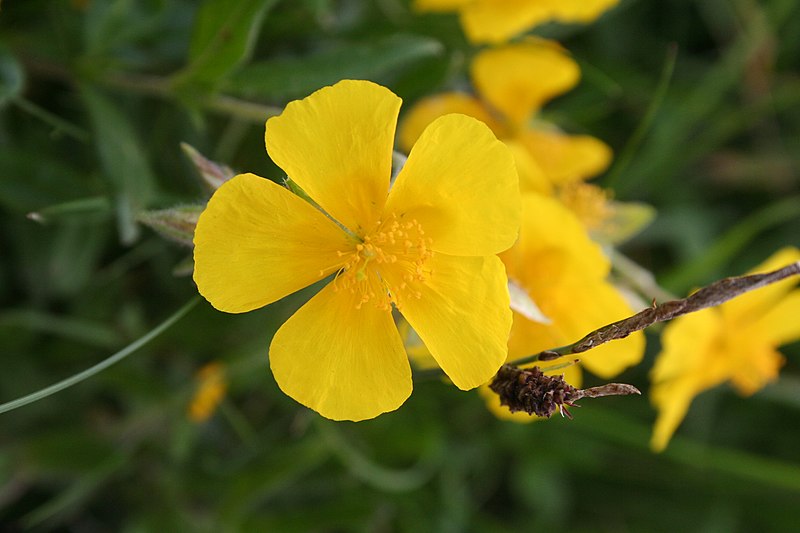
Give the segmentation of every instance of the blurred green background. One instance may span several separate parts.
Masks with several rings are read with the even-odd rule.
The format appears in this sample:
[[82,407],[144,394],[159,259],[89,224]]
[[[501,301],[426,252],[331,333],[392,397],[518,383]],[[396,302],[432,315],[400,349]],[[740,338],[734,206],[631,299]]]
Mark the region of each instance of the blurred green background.
[[[66,391],[0,416],[0,531],[535,531],[797,531],[800,518],[800,344],[784,347],[787,363],[779,381],[747,400],[724,387],[700,395],[666,453],[654,456],[647,447],[654,415],[646,396],[648,370],[659,347],[657,332],[650,334],[646,362],[617,379],[642,387],[645,396],[586,401],[573,422],[560,418],[524,426],[494,420],[479,397],[434,380],[421,382],[401,410],[359,424],[324,421],[280,393],[268,369],[267,348],[274,330],[312,293],[307,290],[256,312],[235,316],[216,312],[204,301],[153,342],[120,364]],[[409,104],[422,96],[450,88],[468,88],[466,69],[475,50],[465,41],[454,15],[416,15],[403,0],[307,0],[29,0],[3,2],[0,18],[0,402],[9,401],[77,373],[147,333],[196,294],[191,278],[174,276],[191,253],[135,222],[137,211],[204,201],[209,194],[178,144],[184,140],[216,160],[275,179],[283,177],[263,151],[263,122],[287,102],[344,78],[367,78],[388,86]],[[591,26],[545,26],[535,33],[562,41],[584,68],[581,86],[548,105],[544,114],[571,131],[590,132],[615,148],[617,161],[599,183],[613,187],[618,199],[645,201],[659,209],[655,223],[621,250],[655,273],[662,286],[679,294],[719,277],[742,273],[784,245],[800,246],[800,5],[795,0],[626,0]],[[218,360],[229,370],[229,392],[220,409],[206,423],[191,422],[186,413],[200,366]]]

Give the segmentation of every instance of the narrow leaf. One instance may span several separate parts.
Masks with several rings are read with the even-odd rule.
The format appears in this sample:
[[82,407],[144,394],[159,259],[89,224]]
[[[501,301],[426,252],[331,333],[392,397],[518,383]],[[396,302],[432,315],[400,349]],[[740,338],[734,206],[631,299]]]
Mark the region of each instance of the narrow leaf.
[[214,85],[230,73],[249,58],[265,15],[277,2],[277,0],[243,0],[239,2],[230,2],[226,0],[206,0],[198,11],[194,22],[193,33],[189,51],[189,66],[179,75],[178,84],[197,83],[203,85]]
[[138,235],[138,229],[135,222],[135,214],[143,209],[152,194],[154,179],[143,150],[132,127],[123,113],[118,110],[112,101],[96,90],[84,85],[80,91],[88,110],[96,138],[99,155],[105,174],[113,186],[115,197],[115,206],[120,238],[125,245],[134,242]]
[[329,47],[315,54],[303,57],[279,59],[254,64],[244,68],[234,75],[225,90],[238,95],[274,100],[283,100],[305,96],[315,90],[345,78],[384,81],[391,78],[401,70],[420,60],[442,54],[443,47],[437,40],[427,37],[412,35],[395,35],[369,42],[345,44]]

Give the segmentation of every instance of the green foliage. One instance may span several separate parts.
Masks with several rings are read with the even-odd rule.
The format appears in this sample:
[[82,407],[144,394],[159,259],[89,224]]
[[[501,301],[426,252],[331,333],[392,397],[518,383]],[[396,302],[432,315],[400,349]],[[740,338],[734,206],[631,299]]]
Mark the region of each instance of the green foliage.
[[[268,372],[267,347],[272,334],[315,288],[246,315],[224,315],[202,302],[168,327],[158,327],[197,295],[190,278],[172,274],[187,261],[188,249],[162,239],[151,226],[188,241],[186,223],[232,170],[255,172],[279,182],[285,178],[264,153],[263,122],[288,102],[342,78],[365,78],[388,85],[410,106],[417,98],[444,90],[469,90],[469,47],[453,14],[415,14],[402,0],[240,0],[29,0],[3,3],[0,13],[0,253],[0,404],[76,377],[73,387],[0,415],[0,529],[40,531],[537,531],[792,531],[800,520],[797,443],[800,438],[800,345],[785,347],[787,361],[779,382],[745,400],[724,386],[699,396],[671,447],[654,456],[647,445],[654,416],[646,397],[601,399],[574,411],[575,418],[515,426],[492,418],[477,394],[460,392],[438,380],[419,381],[409,402],[396,412],[358,424],[323,421],[282,394]],[[617,200],[643,202],[656,208],[656,219],[621,250],[654,273],[665,288],[679,294],[720,277],[742,273],[783,245],[800,246],[800,88],[795,67],[800,59],[800,6],[793,1],[625,2],[590,27],[547,25],[536,34],[559,38],[583,67],[580,88],[549,104],[545,113],[571,131],[588,132],[609,142],[619,157],[601,184],[614,186]],[[225,403],[207,422],[190,423],[185,412],[196,387],[195,373],[209,360],[224,363],[230,384]],[[618,379],[644,388],[659,338],[650,335],[647,361]],[[643,222],[648,213],[640,211],[629,222]]]
[[250,97],[257,96],[274,101],[283,101],[300,98],[323,86],[330,85],[342,79],[370,79],[385,83],[397,79],[398,73],[421,60],[440,55],[443,51],[440,43],[433,39],[414,35],[395,34],[358,43],[331,44],[312,54],[291,58],[279,58],[272,61],[256,62],[244,68],[234,76],[228,84],[228,90],[232,93]]

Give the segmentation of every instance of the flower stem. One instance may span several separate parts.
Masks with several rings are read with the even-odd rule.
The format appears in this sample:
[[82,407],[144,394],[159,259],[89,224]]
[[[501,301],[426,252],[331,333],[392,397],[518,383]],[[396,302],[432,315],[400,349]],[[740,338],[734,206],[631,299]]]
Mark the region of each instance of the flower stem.
[[700,289],[684,299],[672,300],[646,309],[630,317],[602,327],[588,334],[575,343],[527,356],[509,363],[511,365],[521,365],[543,360],[550,360],[563,356],[581,353],[610,341],[626,337],[632,333],[642,330],[656,323],[670,320],[679,316],[722,304],[735,297],[750,291],[782,280],[800,273],[800,262],[796,262],[780,269],[767,273],[725,278]]
[[79,383],[84,380],[121,361],[147,344],[182,318],[202,299],[196,296],[156,327],[124,348],[97,364],[81,372],[43,389],[9,402],[0,405],[0,414],[13,410],[45,398],[60,391]]

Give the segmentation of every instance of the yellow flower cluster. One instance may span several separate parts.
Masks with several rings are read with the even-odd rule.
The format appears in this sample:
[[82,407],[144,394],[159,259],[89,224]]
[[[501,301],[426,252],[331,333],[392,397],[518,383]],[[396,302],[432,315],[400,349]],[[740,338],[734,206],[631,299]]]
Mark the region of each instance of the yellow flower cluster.
[[[606,170],[612,158],[610,147],[589,135],[569,135],[538,117],[543,105],[578,84],[580,68],[564,49],[550,41],[531,39],[478,52],[469,70],[476,95],[450,92],[421,99],[405,116],[396,139],[409,156],[400,169],[391,167],[401,100],[386,88],[367,81],[345,80],[288,104],[282,114],[266,121],[265,150],[291,181],[291,189],[249,173],[223,180],[198,220],[194,236],[194,279],[201,294],[218,310],[237,314],[262,307],[318,282],[326,284],[277,330],[269,349],[270,367],[281,390],[329,419],[362,421],[399,408],[412,392],[411,358],[419,366],[438,366],[460,390],[480,388],[492,410],[503,418],[530,421],[530,415],[509,412],[486,386],[503,363],[574,342],[592,330],[631,315],[635,310],[609,279],[611,263],[596,240],[620,219],[609,192],[583,182]],[[787,281],[709,310],[680,318],[664,330],[664,348],[653,371],[652,399],[659,412],[652,447],[663,450],[697,393],[729,380],[744,394],[752,393],[776,376],[782,360],[775,347],[800,337],[800,293]],[[419,9],[459,10],[468,35],[475,41],[499,42],[545,20],[590,21],[617,0],[417,0]],[[641,361],[646,339],[639,332],[581,355],[582,363],[562,371],[570,385],[581,386],[582,367],[607,380]],[[195,421],[208,419],[226,392],[222,368],[211,364],[200,372],[198,390],[188,414]],[[766,270],[800,259],[799,251],[787,248],[757,269]],[[536,310],[528,314],[511,301],[510,291]]]

